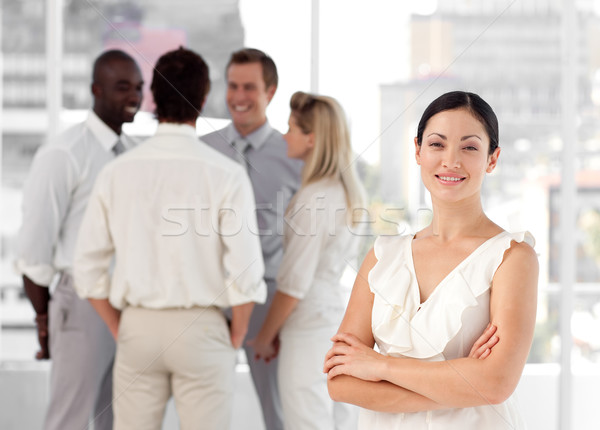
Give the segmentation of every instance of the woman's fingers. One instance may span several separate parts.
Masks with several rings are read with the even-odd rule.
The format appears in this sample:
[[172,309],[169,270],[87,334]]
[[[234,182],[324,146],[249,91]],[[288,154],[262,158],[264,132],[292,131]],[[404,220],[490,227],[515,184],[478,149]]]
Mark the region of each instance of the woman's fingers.
[[340,359],[340,356],[335,356],[325,361],[324,366],[324,370],[323,368],[324,373],[328,373],[329,372],[335,367],[340,365],[344,363],[343,359]]
[[480,359],[485,359],[488,355],[489,357],[489,355],[491,351],[491,349],[487,348],[481,355],[479,358]]
[[471,349],[471,353],[475,352],[477,350],[482,346],[487,343],[495,332],[496,331],[496,327],[490,324],[488,324],[488,325],[479,338],[476,340]]
[[362,346],[362,342],[354,335],[349,333],[338,333],[330,339],[334,342],[343,342],[351,346],[358,345],[356,344],[361,344]]
[[327,379],[331,379],[339,375],[344,374],[344,367],[343,365],[339,365],[332,368],[327,373]]
[[483,345],[488,342],[491,337],[495,332],[497,330],[496,326],[491,325],[491,322],[486,328],[482,334],[475,342],[473,346],[472,351],[473,351],[479,348]]
[[333,356],[337,355],[348,354],[351,347],[347,343],[343,342],[335,342],[334,344],[326,354],[325,358],[327,359]]
[[324,373],[328,372],[334,367],[344,363],[344,356],[343,356],[336,355],[326,360],[324,364]]
[[490,323],[486,329],[482,334],[476,341],[470,351],[469,357],[473,358],[482,359],[486,358],[491,353],[491,349],[498,343],[499,339],[495,334],[498,328]]
[[485,348],[482,353],[479,359],[483,359],[490,355],[493,347],[499,342],[499,338],[495,335],[490,338],[490,340],[481,348]]
[[324,365],[324,372],[327,373],[333,368],[342,364],[354,353],[358,350],[346,342],[347,341],[353,343],[357,342],[362,345],[358,339],[352,335],[344,334],[340,334],[340,336],[336,335],[332,338],[334,344],[326,354]]

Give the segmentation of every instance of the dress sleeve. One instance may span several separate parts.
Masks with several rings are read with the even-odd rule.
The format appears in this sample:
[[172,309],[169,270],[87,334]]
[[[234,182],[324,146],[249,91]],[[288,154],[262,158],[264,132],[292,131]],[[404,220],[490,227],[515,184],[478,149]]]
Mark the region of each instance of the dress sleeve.
[[17,272],[25,275],[39,285],[49,285],[56,271],[53,263],[55,250],[61,231],[61,227],[69,208],[72,193],[77,185],[77,166],[67,151],[57,148],[43,148],[35,157],[27,180],[24,187],[22,210],[22,224],[19,235],[17,258],[15,264]]
[[286,214],[285,221],[284,254],[277,278],[277,290],[298,299],[303,299],[313,283],[315,275],[328,234],[336,234],[330,221],[333,218],[329,216],[331,209],[328,204],[326,192],[320,191],[310,193],[306,188],[300,190]]

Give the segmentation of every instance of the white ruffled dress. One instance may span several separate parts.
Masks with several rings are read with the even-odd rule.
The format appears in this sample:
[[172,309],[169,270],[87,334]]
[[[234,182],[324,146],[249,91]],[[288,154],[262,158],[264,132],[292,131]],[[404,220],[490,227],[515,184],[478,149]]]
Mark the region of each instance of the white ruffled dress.
[[[412,245],[413,235],[378,237],[373,248],[378,261],[369,274],[369,286],[374,295],[372,315],[372,328],[375,340],[381,353],[391,356],[402,356],[428,361],[444,361],[468,356],[472,345],[486,327],[490,319],[489,314],[490,289],[493,277],[512,241],[525,242],[533,246],[535,241],[529,232],[513,233],[503,232],[485,241],[443,279],[424,303],[420,304],[420,293],[416,278],[412,256]],[[362,409],[359,421],[359,429],[464,430],[471,429],[502,430],[506,429],[517,430],[526,428],[512,396],[502,404],[413,413],[391,414]]]

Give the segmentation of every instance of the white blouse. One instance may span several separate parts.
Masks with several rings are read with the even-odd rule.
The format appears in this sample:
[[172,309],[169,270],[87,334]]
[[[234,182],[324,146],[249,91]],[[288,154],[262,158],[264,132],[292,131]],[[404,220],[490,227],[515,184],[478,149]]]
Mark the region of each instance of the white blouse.
[[349,220],[345,192],[342,184],[338,179],[327,178],[314,182],[302,187],[293,198],[284,218],[284,255],[277,278],[277,290],[301,300],[286,321],[284,329],[307,329],[339,324],[344,313],[350,291],[340,285],[340,280],[347,265],[355,266],[355,260],[359,240],[359,236]]
[[[419,291],[412,256],[412,243],[413,235],[381,237],[376,240],[374,250],[378,261],[369,274],[369,286],[374,295],[372,314],[372,328],[374,337],[381,352],[390,356],[415,358],[425,361],[444,361],[467,356],[473,344],[484,330],[489,321],[490,286],[495,273],[512,241],[525,242],[533,246],[534,240],[529,232],[513,233],[503,232],[485,241],[444,278],[425,302],[421,304]],[[501,404],[401,414],[383,413],[362,409],[358,428],[365,429],[430,429],[437,428],[451,430],[483,429],[492,430],[526,428],[513,396]]]

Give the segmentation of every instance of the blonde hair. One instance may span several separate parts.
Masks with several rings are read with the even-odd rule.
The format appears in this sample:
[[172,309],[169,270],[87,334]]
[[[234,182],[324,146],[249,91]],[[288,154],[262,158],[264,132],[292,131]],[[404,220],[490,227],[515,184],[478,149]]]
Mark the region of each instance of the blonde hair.
[[357,176],[352,158],[352,151],[349,131],[343,109],[334,98],[309,94],[301,92],[297,92],[292,95],[290,102],[291,114],[296,123],[304,134],[314,133],[314,147],[305,164],[302,174],[302,185],[307,185],[320,179],[331,177],[339,179],[344,187],[347,206],[354,225],[361,218],[354,216],[354,209],[362,208],[365,201],[363,188]]

